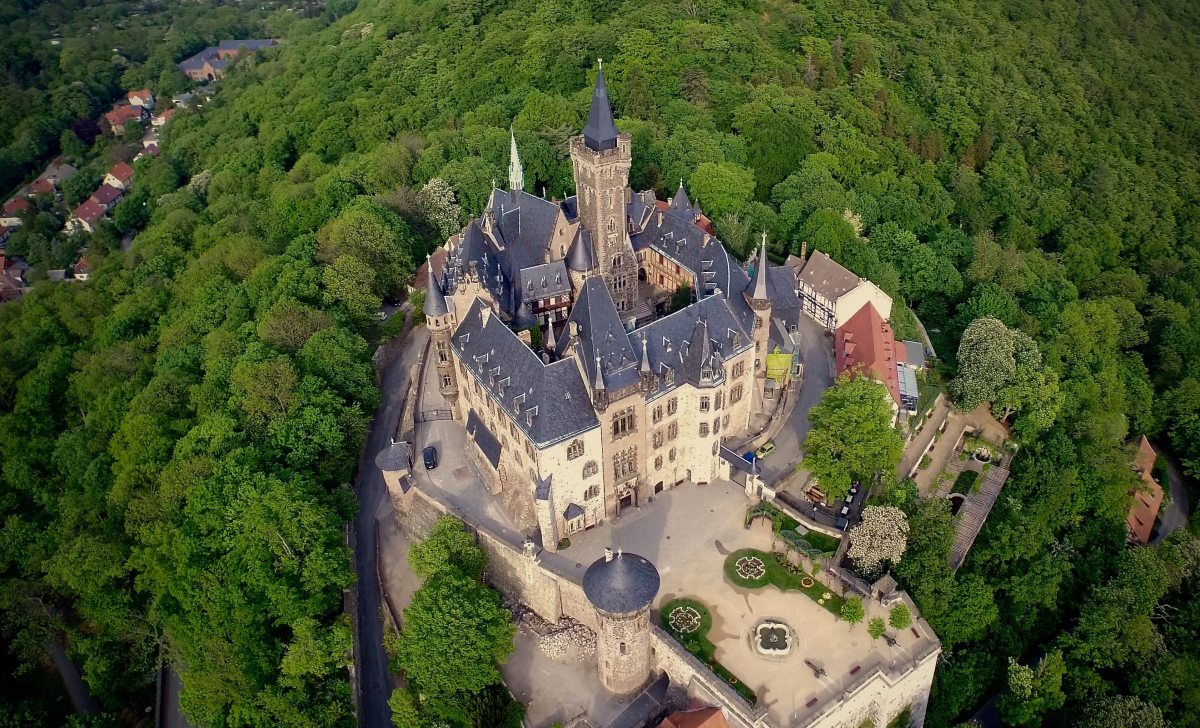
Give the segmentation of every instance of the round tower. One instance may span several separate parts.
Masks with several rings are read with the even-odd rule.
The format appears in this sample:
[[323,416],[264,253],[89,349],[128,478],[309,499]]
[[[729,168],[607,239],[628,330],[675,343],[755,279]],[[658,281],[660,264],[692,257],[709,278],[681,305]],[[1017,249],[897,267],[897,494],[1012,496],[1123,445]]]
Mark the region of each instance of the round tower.
[[755,320],[752,336],[755,347],[755,365],[754,372],[756,376],[765,376],[772,305],[768,290],[768,263],[765,232],[763,234],[759,257],[754,267],[754,275],[747,285],[744,295],[746,302],[754,312]]
[[604,556],[593,563],[584,574],[583,590],[598,615],[597,652],[599,672],[602,684],[609,692],[620,695],[632,694],[643,688],[650,678],[651,662],[649,611],[660,585],[660,576],[653,564],[642,556],[606,548]]

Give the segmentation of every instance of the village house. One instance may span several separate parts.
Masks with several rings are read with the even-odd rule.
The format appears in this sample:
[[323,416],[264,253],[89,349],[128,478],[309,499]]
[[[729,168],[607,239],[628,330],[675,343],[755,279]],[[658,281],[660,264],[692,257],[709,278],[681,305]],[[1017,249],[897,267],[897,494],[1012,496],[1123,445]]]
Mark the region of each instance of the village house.
[[11,230],[22,226],[23,222],[22,215],[28,212],[32,207],[28,201],[21,196],[15,196],[7,201],[0,212],[0,224]]
[[94,202],[100,206],[104,212],[111,210],[120,200],[123,195],[123,191],[108,184],[103,184],[90,196],[89,200]]
[[142,107],[148,111],[152,111],[155,104],[155,100],[153,94],[149,88],[144,89],[129,91],[126,96],[126,100],[131,106]]
[[151,122],[152,126],[156,128],[160,128],[170,121],[174,115],[176,110],[175,108],[169,108],[154,117]]
[[88,281],[90,274],[90,265],[85,250],[74,263],[71,268],[73,279],[80,281]]
[[143,122],[148,113],[144,107],[131,105],[127,103],[121,103],[116,105],[108,112],[103,115],[104,120],[112,134],[116,136],[123,134],[125,125],[130,121]]
[[1153,472],[1157,457],[1157,453],[1144,435],[1140,440],[1135,455],[1135,471],[1139,474],[1141,481],[1138,488],[1131,492],[1132,502],[1126,521],[1129,542],[1144,545],[1149,544],[1164,496],[1163,489],[1154,476]]
[[[880,382],[886,387],[893,410],[915,414],[917,399],[915,378],[910,370],[898,359],[896,342],[891,328],[872,303],[868,302],[835,331],[836,370],[838,375],[849,373],[851,377],[865,376]],[[900,370],[904,370],[911,380],[911,391],[902,391]]]
[[106,210],[94,197],[90,197],[82,203],[76,207],[64,228],[69,232],[85,231],[89,233],[93,232],[98,221],[104,217]]
[[134,170],[128,163],[121,161],[114,165],[107,173],[103,181],[103,184],[112,186],[122,191],[128,191],[134,174]]
[[0,250],[0,302],[14,300],[22,295],[23,289],[23,283],[12,261],[6,257],[4,251]]
[[29,195],[43,194],[50,195],[54,194],[57,189],[61,187],[62,183],[69,179],[77,173],[77,169],[64,161],[62,157],[58,157],[49,164],[43,171],[27,188]]

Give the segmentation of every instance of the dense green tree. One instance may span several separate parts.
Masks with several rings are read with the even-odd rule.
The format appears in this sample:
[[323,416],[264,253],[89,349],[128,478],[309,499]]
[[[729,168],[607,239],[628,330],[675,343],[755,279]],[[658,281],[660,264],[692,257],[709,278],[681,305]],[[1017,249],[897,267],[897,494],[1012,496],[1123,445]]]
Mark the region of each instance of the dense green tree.
[[893,414],[889,396],[884,386],[867,378],[844,375],[822,395],[820,403],[808,412],[812,427],[804,442],[804,467],[820,486],[830,503],[845,497],[854,478],[868,479],[876,473],[894,474],[903,446],[901,436],[892,427]]

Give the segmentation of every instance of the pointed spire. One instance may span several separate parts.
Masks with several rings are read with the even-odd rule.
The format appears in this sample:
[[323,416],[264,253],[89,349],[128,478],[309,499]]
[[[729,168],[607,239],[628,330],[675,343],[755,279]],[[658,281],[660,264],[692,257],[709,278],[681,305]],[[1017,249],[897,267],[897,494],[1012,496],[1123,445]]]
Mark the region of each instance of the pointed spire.
[[670,210],[689,210],[692,206],[690,200],[684,188],[682,176],[678,188],[674,197],[672,197],[669,207]]
[[595,377],[594,380],[593,389],[598,392],[605,390],[605,385],[602,372],[601,359],[597,354],[596,359]]
[[553,322],[551,319],[547,326],[547,335],[544,344],[544,348],[548,351],[552,351],[556,350],[556,345]]
[[642,352],[640,368],[640,372],[644,374],[648,374],[652,372],[649,361],[648,352],[647,337],[643,334],[642,341]]
[[751,298],[756,300],[765,301],[769,300],[768,296],[767,279],[767,269],[768,265],[766,239],[766,233],[763,231],[760,253],[755,272],[752,290],[750,294]]
[[514,131],[510,125],[510,158],[508,174],[509,174],[509,191],[524,191],[524,183],[523,170],[520,159]]
[[426,294],[423,311],[426,317],[436,317],[446,315],[448,311],[447,303],[443,292],[435,277],[431,257],[427,255],[427,283]]
[[603,73],[601,59],[592,99],[588,119],[583,132],[584,140],[587,147],[594,151],[602,151],[615,148],[617,143],[617,131],[613,118],[611,106]]

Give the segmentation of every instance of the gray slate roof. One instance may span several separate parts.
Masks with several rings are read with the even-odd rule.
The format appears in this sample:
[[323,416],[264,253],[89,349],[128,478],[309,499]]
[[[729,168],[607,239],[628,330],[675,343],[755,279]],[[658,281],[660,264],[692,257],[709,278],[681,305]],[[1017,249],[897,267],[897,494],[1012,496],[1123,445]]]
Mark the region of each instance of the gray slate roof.
[[570,279],[563,261],[560,260],[523,269],[520,273],[520,294],[523,300],[527,302],[538,300],[551,296],[569,295],[571,290]]
[[557,354],[564,356],[570,347],[577,345],[579,349],[576,353],[587,374],[587,381],[591,384],[597,381],[597,357],[605,387],[611,391],[636,382],[639,359],[631,344],[618,311],[602,278],[596,275],[584,281],[568,318],[568,330],[572,321],[577,322],[579,331],[578,344],[574,343],[569,336],[559,337]]
[[411,468],[413,450],[411,444],[405,441],[393,443],[378,453],[374,459],[375,464],[380,470],[392,472],[403,470],[407,470]]
[[442,316],[448,314],[448,305],[442,289],[435,276],[433,268],[432,257],[427,260],[427,271],[426,294],[423,309],[424,316],[431,317]]
[[598,426],[598,421],[575,362],[564,359],[547,365],[494,314],[488,316],[485,324],[482,314],[486,305],[478,298],[462,318],[451,342],[469,373],[509,416],[513,422],[540,446],[553,443]]
[[660,576],[653,564],[642,556],[630,553],[620,553],[607,562],[603,556],[589,566],[583,577],[583,589],[590,602],[599,610],[610,613],[622,614],[636,612],[649,606],[657,594],[660,584]]
[[816,292],[832,302],[859,285],[861,278],[834,261],[823,252],[815,251],[806,262],[803,268],[797,277],[798,281],[812,287]]
[[592,270],[597,264],[591,239],[590,233],[581,226],[577,230],[566,257],[567,266],[572,270],[578,272],[584,272]]
[[[685,382],[700,384],[702,364],[707,361],[712,367],[751,347],[753,343],[748,331],[731,308],[731,301],[723,297],[710,297],[635,330],[629,338],[635,342],[640,357],[642,339],[646,339],[646,347],[651,369],[658,378],[657,392],[665,392]],[[707,344],[697,341],[697,331],[707,332]],[[665,382],[668,369],[673,372],[673,382],[669,385]],[[702,354],[706,347],[709,353],[707,358]],[[699,326],[702,318],[705,325]]]
[[466,432],[473,440],[493,468],[498,468],[501,454],[501,444],[495,436],[484,424],[475,409],[469,411],[465,428]]
[[601,151],[615,148],[617,143],[617,130],[612,116],[611,105],[609,101],[603,71],[599,70],[595,84],[588,119],[583,131],[584,143],[594,151]]
[[580,517],[584,515],[584,511],[582,507],[574,503],[570,503],[564,512],[564,518],[568,520],[572,520]]

